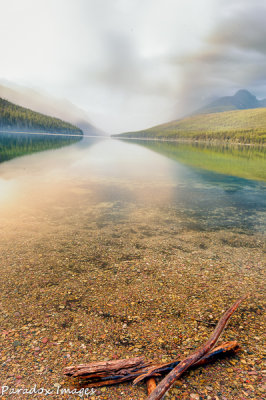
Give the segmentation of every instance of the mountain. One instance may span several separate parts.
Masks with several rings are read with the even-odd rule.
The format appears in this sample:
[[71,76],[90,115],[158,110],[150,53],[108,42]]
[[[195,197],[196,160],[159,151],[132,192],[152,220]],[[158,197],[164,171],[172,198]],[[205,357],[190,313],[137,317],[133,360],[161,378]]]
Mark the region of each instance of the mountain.
[[126,138],[149,138],[173,140],[182,139],[195,141],[200,140],[210,141],[214,140],[235,142],[240,143],[257,143],[261,144],[265,143],[266,137],[266,108],[253,108],[255,109],[229,111],[205,114],[198,114],[182,119],[159,125],[146,130],[135,132],[129,132],[112,136]]
[[19,106],[4,99],[0,98],[0,130],[15,131],[23,131],[46,132],[55,133],[53,132],[64,134],[64,133],[78,135],[82,135],[82,130],[76,126],[57,118],[52,117],[30,110],[30,109]]
[[182,139],[193,140],[209,140],[232,141],[242,143],[265,143],[266,135],[266,99],[259,100],[247,90],[242,89],[238,91],[232,96],[221,97],[201,108],[192,114],[184,118],[160,125],[144,130],[136,132],[128,132],[112,136],[128,138],[164,138],[170,140]]
[[221,97],[205,106],[196,111],[194,114],[209,113],[213,113],[233,110],[248,109],[258,108],[262,107],[266,107],[266,99],[259,100],[253,95],[248,91],[243,89],[236,92],[234,96],[229,96]]
[[53,117],[61,119],[80,128],[85,134],[95,136],[93,135],[100,136],[104,135],[106,134],[94,126],[90,121],[88,116],[85,111],[77,107],[69,101],[65,99],[60,99],[41,93],[29,88],[20,86],[9,82],[2,84],[0,84],[0,97],[4,98],[14,103],[23,107],[29,108],[37,112],[52,116]]

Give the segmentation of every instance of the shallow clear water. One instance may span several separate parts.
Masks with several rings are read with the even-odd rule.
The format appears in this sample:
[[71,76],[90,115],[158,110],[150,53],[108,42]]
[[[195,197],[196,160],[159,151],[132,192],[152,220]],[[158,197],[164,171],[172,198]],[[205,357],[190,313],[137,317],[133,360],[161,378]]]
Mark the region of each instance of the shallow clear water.
[[[265,159],[262,151],[248,149],[249,153],[243,155],[223,148],[222,153],[227,157],[219,161],[216,148],[213,152],[212,159],[218,158],[218,168],[210,160],[211,150],[202,152],[202,148],[178,145],[157,143],[137,143],[130,141],[95,139],[85,139],[80,142],[61,148],[23,156],[0,164],[0,212],[2,216],[18,212],[27,214],[29,210],[35,210],[35,218],[40,210],[44,210],[48,214],[58,206],[61,210],[62,220],[75,209],[88,207],[92,204],[103,204],[110,203],[110,207],[115,208],[117,217],[122,213],[128,213],[131,206],[138,207],[145,205],[181,215],[188,228],[203,230],[230,229],[256,231],[262,231],[265,227],[265,183],[262,179],[265,168]],[[254,179],[244,178],[248,170]],[[227,167],[230,162],[232,166],[232,175]],[[217,168],[223,171],[227,173],[217,172]],[[206,165],[203,164],[206,153]],[[240,157],[240,163],[236,162]]]

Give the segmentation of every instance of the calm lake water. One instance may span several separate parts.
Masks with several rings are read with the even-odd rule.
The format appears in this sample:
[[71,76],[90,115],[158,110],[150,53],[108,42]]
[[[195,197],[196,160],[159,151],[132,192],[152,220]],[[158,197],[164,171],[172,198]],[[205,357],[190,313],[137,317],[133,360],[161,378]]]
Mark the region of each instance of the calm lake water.
[[229,229],[241,231],[260,232],[265,229],[265,152],[262,148],[246,147],[215,147],[151,141],[133,141],[106,139],[85,139],[61,148],[39,152],[5,161],[14,156],[27,153],[27,145],[30,152],[43,150],[48,147],[32,149],[32,142],[25,143],[22,153],[18,152],[5,158],[2,153],[7,149],[7,140],[0,153],[0,204],[2,216],[14,213],[35,213],[35,218],[42,209],[48,214],[58,207],[63,219],[75,209],[87,207],[91,204],[109,204],[115,211],[116,219],[130,212],[131,207],[139,207],[146,205],[181,215],[184,226],[192,229],[205,230]]

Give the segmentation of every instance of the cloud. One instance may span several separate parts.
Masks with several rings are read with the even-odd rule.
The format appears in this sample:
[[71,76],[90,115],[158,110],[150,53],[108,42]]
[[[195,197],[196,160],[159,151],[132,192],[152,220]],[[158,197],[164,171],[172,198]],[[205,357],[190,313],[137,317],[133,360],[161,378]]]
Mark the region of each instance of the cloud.
[[211,33],[206,39],[203,48],[196,52],[179,58],[175,61],[177,65],[182,66],[182,89],[180,92],[180,99],[181,105],[179,111],[186,112],[198,107],[203,100],[207,101],[213,97],[230,94],[233,94],[235,90],[242,88],[246,88],[253,92],[260,97],[266,97],[266,26],[265,22],[266,12],[266,6],[265,2],[259,0],[251,2],[240,0],[233,1],[221,1],[218,8],[221,17],[216,26]]
[[[116,1],[116,11],[111,7],[102,19],[103,28],[99,45],[102,53],[101,63],[96,70],[89,63],[79,75],[80,84],[90,87],[95,85],[102,88],[102,95],[112,103],[114,112],[118,109],[128,116],[129,127],[123,129],[132,129],[154,124],[164,120],[177,118],[198,108],[215,97],[232,94],[240,88],[247,88],[260,97],[266,96],[266,26],[265,22],[266,6],[265,1],[255,0],[251,2],[244,0],[219,0],[211,2],[189,2],[190,13],[181,13],[180,2],[166,2],[164,9],[160,1],[145,1],[145,11],[140,1],[135,8],[128,9],[128,15],[121,7],[122,1]],[[139,123],[131,122],[139,114]],[[202,29],[204,22],[208,25],[208,29]],[[166,11],[168,5],[173,18]],[[146,119],[141,112],[138,103],[146,115]],[[104,19],[108,13],[109,20]],[[153,109],[153,117],[149,111]],[[124,20],[119,22],[119,17]]]
[[4,23],[0,26],[1,52],[0,78],[42,91],[57,97],[64,97],[86,111],[94,122],[103,129],[113,132],[140,129],[176,118],[192,111],[213,97],[230,94],[241,88],[247,88],[260,97],[266,97],[265,70],[266,5],[264,0],[178,0],[67,0],[23,0],[23,6],[20,0],[0,1],[0,9]]

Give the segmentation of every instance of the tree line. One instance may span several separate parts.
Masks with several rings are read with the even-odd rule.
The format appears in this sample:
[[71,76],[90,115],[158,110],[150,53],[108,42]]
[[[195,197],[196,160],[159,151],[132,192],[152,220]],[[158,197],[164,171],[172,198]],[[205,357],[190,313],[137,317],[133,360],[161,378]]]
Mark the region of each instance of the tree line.
[[19,129],[23,131],[32,131],[58,133],[71,134],[75,134],[79,135],[83,133],[81,129],[71,124],[60,119],[48,116],[31,110],[14,104],[4,99],[0,98],[0,130],[14,130]]

